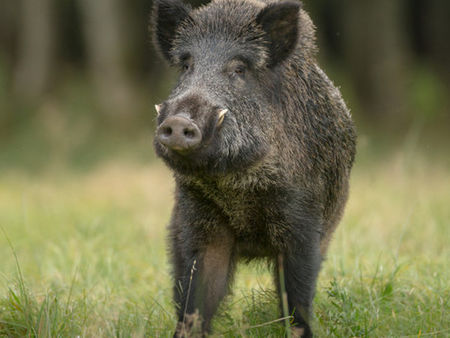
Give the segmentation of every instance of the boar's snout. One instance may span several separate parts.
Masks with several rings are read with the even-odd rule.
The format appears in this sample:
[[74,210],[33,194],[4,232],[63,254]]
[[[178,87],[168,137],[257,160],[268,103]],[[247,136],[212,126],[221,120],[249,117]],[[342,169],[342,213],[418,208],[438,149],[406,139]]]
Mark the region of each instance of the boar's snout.
[[167,118],[157,129],[157,140],[168,148],[175,151],[182,152],[194,149],[199,145],[202,139],[202,133],[196,124],[187,118],[178,115]]

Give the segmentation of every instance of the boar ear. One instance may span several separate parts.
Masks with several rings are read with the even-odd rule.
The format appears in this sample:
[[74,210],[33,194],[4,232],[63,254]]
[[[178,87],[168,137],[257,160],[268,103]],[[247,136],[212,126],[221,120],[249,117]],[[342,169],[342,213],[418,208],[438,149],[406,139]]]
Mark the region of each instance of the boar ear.
[[256,21],[263,29],[266,34],[270,54],[269,67],[273,67],[274,66],[286,58],[295,48],[297,44],[298,32],[298,18],[302,3],[298,2],[292,1],[281,1],[283,2],[274,3],[267,6],[258,14]]
[[182,22],[188,18],[191,8],[180,0],[155,0],[154,2],[151,20],[151,29],[153,32],[153,41],[155,45],[161,52],[166,59],[171,62],[170,50],[173,46],[176,31],[181,22]]

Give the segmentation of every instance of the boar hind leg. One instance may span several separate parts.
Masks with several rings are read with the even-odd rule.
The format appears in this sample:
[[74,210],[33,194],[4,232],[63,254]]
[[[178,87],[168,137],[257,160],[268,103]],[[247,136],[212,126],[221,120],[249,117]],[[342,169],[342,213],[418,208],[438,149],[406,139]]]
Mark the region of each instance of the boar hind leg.
[[233,242],[232,237],[225,233],[221,233],[214,236],[209,243],[200,249],[194,250],[191,258],[180,271],[180,275],[176,277],[177,282],[182,285],[176,296],[176,301],[179,305],[178,312],[178,320],[177,329],[174,336],[179,337],[204,335],[209,332],[210,328],[211,320],[221,300],[226,294],[234,265],[232,261]]
[[[320,267],[321,259],[319,242],[318,238],[317,241],[313,240],[308,243],[302,241],[304,244],[289,250],[285,253],[280,253],[278,257],[275,271],[276,275],[275,277],[283,309],[283,302],[287,299],[289,315],[293,315],[292,337],[312,337],[312,334],[309,322],[309,318],[314,295],[316,282]],[[280,281],[284,278],[284,290],[281,287]],[[287,298],[282,293],[282,291],[286,292]]]

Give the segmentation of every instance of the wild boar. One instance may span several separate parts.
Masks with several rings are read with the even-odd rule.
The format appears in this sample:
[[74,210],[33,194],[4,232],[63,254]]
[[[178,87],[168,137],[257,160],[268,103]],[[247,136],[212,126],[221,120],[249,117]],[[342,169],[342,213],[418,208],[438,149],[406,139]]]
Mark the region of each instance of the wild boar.
[[[350,114],[338,90],[316,63],[315,27],[299,1],[245,0],[215,0],[204,6],[194,9],[179,0],[155,0],[152,18],[154,42],[164,58],[181,72],[178,82],[167,100],[155,107],[158,113],[154,144],[156,152],[173,171],[176,184],[175,203],[169,227],[170,252],[173,266],[174,292],[178,321],[175,337],[194,334],[194,323],[200,323],[200,332],[204,335],[210,332],[212,318],[220,302],[228,291],[237,261],[264,258],[272,262],[276,289],[286,291],[289,314],[293,314],[292,333],[297,336],[312,337],[309,321],[317,277],[332,234],[340,220],[347,199],[349,177],[355,154],[356,133]],[[285,282],[282,288],[279,277],[282,267]]]

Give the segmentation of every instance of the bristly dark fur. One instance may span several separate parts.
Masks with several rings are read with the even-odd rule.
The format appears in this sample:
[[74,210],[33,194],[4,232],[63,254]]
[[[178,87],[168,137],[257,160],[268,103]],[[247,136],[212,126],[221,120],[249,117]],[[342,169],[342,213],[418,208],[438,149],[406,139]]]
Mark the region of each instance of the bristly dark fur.
[[[282,255],[289,309],[294,315],[294,325],[305,338],[312,335],[308,319],[311,309],[317,277],[332,234],[339,222],[347,199],[349,177],[355,154],[356,135],[351,117],[339,91],[318,66],[315,59],[316,50],[313,24],[299,2],[263,0],[214,0],[208,5],[192,10],[178,0],[155,0],[153,16],[155,43],[169,62],[181,70],[179,81],[167,100],[161,105],[158,126],[174,116],[182,116],[198,127],[202,136],[199,146],[188,152],[180,152],[165,146],[155,137],[155,151],[174,172],[176,187],[175,204],[169,228],[174,282],[174,297],[179,321],[175,336],[184,336],[193,332],[196,320],[200,321],[203,334],[209,332],[211,320],[219,303],[229,288],[237,261],[264,258],[273,262],[276,286],[279,290],[277,256]],[[218,112],[227,109],[223,123],[219,123]]]

